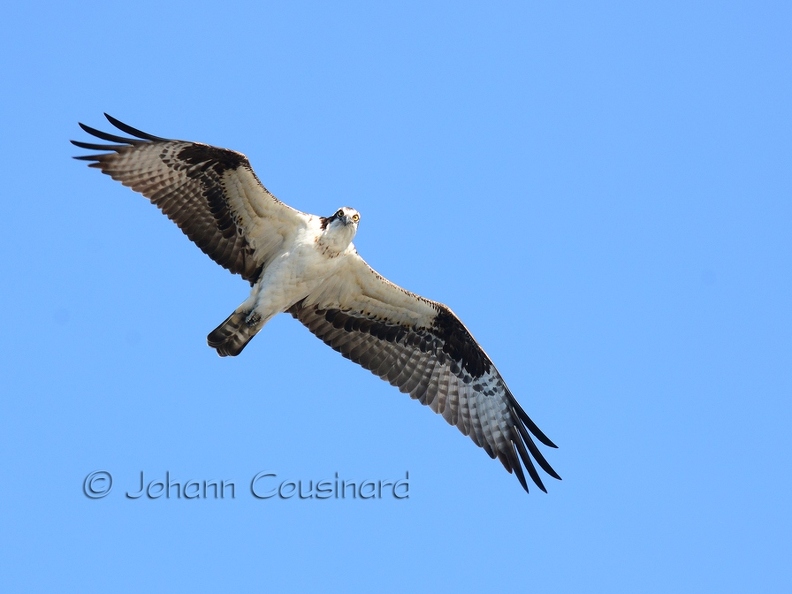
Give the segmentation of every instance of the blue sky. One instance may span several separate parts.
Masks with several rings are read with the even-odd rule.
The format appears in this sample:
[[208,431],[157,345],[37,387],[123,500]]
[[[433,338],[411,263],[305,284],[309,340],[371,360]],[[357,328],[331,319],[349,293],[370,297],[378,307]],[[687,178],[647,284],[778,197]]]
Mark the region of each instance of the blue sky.
[[[19,2],[5,8],[0,46],[2,89],[3,258],[0,446],[3,591],[413,591],[786,592],[791,588],[792,304],[792,9],[784,2],[451,3],[167,2],[133,3]],[[410,290],[451,305],[488,352],[523,406],[560,449],[544,452],[564,481],[547,480],[549,493],[524,493],[516,479],[438,416],[330,350],[287,315],[274,318],[238,359],[219,359],[204,337],[247,296],[247,284],[214,264],[143,198],[69,157],[80,153],[67,140],[86,139],[76,122],[107,129],[102,111],[156,135],[201,141],[245,152],[266,186],[290,206],[325,216],[346,204],[363,216],[355,244],[373,268]],[[259,471],[287,480],[397,480],[410,473],[409,499],[257,500],[248,487]],[[144,473],[147,481],[227,480],[238,486],[233,499],[127,498]],[[113,475],[108,496],[92,500],[82,493],[85,476],[100,469]]]

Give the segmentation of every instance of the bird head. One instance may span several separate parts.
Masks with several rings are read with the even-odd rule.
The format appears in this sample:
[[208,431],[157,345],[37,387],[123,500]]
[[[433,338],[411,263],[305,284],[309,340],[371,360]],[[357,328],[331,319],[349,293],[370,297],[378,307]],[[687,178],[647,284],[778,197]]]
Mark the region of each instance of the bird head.
[[360,214],[355,209],[348,207],[342,207],[335,212],[332,216],[322,218],[321,225],[323,236],[320,242],[334,251],[340,252],[347,248],[352,241],[356,233],[360,219]]
[[327,218],[327,225],[331,225],[336,221],[344,226],[352,225],[356,230],[360,219],[360,214],[355,209],[348,207],[343,207],[338,210],[330,217]]

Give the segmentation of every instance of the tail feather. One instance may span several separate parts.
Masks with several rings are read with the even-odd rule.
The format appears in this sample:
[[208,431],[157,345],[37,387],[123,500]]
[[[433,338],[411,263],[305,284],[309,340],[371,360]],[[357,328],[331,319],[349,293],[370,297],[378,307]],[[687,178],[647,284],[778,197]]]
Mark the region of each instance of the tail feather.
[[215,349],[220,357],[238,355],[261,328],[259,318],[248,320],[249,312],[236,310],[229,317],[208,335],[207,340],[209,346]]

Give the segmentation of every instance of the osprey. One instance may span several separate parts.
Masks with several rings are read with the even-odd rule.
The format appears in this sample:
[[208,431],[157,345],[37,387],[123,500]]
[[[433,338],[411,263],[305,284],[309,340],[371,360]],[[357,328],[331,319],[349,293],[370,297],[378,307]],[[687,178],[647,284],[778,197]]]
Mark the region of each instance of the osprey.
[[358,254],[352,242],[360,221],[360,213],[344,206],[327,218],[303,213],[277,200],[260,182],[244,154],[200,143],[166,139],[144,133],[105,114],[110,123],[132,138],[111,134],[80,124],[84,131],[113,145],[71,141],[76,147],[103,152],[77,157],[148,198],[214,261],[252,284],[250,295],[227,319],[208,335],[208,344],[221,356],[236,356],[273,316],[286,311],[332,348],[430,408],[484,449],[491,458],[498,458],[509,473],[514,472],[523,488],[528,490],[521,462],[536,485],[546,492],[533,460],[553,478],[560,479],[534,443],[533,436],[548,447],[556,447],[526,414],[507,387],[493,363],[455,314],[446,306],[402,289],[375,272]]

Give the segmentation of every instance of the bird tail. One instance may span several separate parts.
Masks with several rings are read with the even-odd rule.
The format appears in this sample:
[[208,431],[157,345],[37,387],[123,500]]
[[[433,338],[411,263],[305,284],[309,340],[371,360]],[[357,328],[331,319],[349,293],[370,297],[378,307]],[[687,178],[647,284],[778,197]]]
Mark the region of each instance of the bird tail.
[[209,346],[215,349],[220,357],[238,355],[262,327],[261,319],[258,314],[250,315],[250,311],[236,310],[222,323],[208,335],[207,340]]

